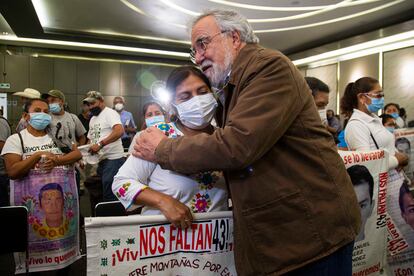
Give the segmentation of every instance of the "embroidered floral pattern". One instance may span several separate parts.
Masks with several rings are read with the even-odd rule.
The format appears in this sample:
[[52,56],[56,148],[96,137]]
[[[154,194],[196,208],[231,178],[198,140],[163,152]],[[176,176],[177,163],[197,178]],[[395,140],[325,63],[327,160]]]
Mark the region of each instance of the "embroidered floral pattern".
[[124,183],[118,190],[116,194],[118,198],[123,197],[125,197],[126,193],[128,190],[131,184],[130,182],[126,182],[128,183]]
[[178,135],[176,131],[173,126],[173,125],[166,123],[162,123],[154,125],[156,127],[162,131],[163,131],[166,136],[170,138],[174,138],[178,137]]
[[195,213],[207,212],[210,207],[212,203],[208,191],[212,189],[214,184],[219,180],[219,176],[218,172],[203,172],[195,175],[194,179],[199,183],[200,192],[196,194],[193,198],[191,202],[191,210]]
[[208,194],[203,194],[197,193],[194,198],[193,198],[191,203],[193,212],[197,213],[206,212],[208,212],[207,211],[211,204],[211,199],[210,199]]

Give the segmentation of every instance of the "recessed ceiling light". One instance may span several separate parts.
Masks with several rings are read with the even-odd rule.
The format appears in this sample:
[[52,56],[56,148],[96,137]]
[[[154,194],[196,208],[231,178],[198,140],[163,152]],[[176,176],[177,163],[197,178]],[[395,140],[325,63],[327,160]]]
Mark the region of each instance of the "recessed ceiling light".
[[2,35],[8,35],[9,33],[4,31],[3,30]]

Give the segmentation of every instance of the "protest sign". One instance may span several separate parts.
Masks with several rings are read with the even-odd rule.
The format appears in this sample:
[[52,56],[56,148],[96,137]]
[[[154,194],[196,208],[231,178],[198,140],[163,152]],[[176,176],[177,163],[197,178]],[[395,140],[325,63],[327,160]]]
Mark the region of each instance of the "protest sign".
[[[29,238],[29,258],[28,263],[30,272],[60,269],[72,263],[80,257],[79,250],[79,236],[78,221],[79,213],[77,188],[73,169],[60,167],[56,167],[49,173],[44,173],[38,170],[31,170],[27,176],[21,179],[11,181],[11,204],[26,206],[28,210]],[[16,273],[25,273],[25,253],[15,253]]]
[[387,223],[389,233],[388,242],[388,254],[389,274],[394,275],[414,275],[414,198],[412,194],[413,188],[411,182],[402,171],[391,170],[389,176],[389,182],[388,186],[389,194],[387,205],[387,209],[389,216]]
[[406,128],[402,129],[396,129],[394,133],[395,137],[395,146],[399,152],[404,153],[408,156],[409,160],[409,164],[404,168],[404,170],[411,182],[414,182],[414,150],[411,148],[414,147],[414,128]]
[[388,162],[388,152],[383,150],[378,150],[374,151],[361,152],[351,151],[339,151],[352,181],[357,198],[361,211],[361,229],[355,241],[352,259],[353,265],[353,276],[372,275],[379,275],[386,265],[387,212],[386,206],[387,202]]
[[213,212],[207,213],[194,214],[195,219],[190,227],[186,229],[180,229],[167,222],[164,216],[159,215],[151,216],[144,216],[138,215],[122,217],[104,217],[86,218],[85,223],[87,242],[87,275],[115,275],[119,276],[126,275],[226,275],[236,275],[233,252],[233,221],[231,212]]

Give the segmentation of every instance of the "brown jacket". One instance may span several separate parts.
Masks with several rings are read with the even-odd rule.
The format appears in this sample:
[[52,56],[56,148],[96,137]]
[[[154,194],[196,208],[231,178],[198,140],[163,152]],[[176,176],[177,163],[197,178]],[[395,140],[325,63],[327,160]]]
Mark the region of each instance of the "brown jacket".
[[303,77],[289,59],[279,52],[262,48],[255,44],[248,44],[240,52],[233,65],[229,83],[225,92],[226,100],[223,115],[224,127],[216,130],[212,135],[202,134],[192,137],[184,137],[164,140],[156,149],[157,160],[162,167],[184,173],[214,169],[225,170],[232,198],[235,227],[235,258],[238,275],[278,275],[295,269],[328,255],[352,241],[359,231],[360,223],[360,212],[352,184],[331,136],[322,125],[309,89]]

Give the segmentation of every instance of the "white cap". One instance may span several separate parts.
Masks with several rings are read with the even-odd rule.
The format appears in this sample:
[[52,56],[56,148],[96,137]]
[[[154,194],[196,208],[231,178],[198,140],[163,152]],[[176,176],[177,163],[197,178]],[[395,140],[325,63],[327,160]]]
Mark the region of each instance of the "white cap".
[[25,91],[17,92],[13,93],[14,96],[18,96],[27,98],[32,99],[40,99],[41,95],[40,92],[34,89],[30,88],[27,88],[23,90]]

